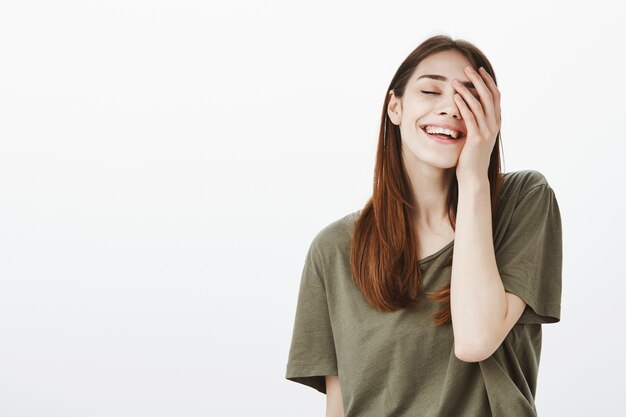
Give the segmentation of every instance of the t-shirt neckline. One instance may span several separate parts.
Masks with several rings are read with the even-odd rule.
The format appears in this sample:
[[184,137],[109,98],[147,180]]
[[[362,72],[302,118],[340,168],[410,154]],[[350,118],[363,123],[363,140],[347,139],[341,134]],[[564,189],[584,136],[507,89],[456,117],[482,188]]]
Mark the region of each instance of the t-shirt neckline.
[[[454,239],[436,252],[418,261],[418,265],[421,265],[427,263],[440,255],[448,249],[453,246],[454,242]],[[358,217],[360,209],[352,213],[354,218],[356,219]]]
[[446,245],[436,252],[418,261],[418,264],[421,265],[430,261],[442,254],[442,253],[454,245],[454,240],[453,240]]

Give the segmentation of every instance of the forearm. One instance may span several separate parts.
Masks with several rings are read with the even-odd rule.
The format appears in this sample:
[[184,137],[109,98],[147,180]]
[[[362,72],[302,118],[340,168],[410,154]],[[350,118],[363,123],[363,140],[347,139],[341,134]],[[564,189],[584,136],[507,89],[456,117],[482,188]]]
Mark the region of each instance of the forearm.
[[474,180],[463,183],[459,181],[459,193],[451,274],[450,304],[455,347],[455,351],[470,355],[481,355],[492,334],[497,334],[506,317],[507,301],[502,281],[498,271],[493,244],[489,181],[485,176],[484,180]]
[[326,395],[327,399],[326,406],[326,417],[344,417],[345,413],[343,407],[342,393],[340,384],[339,377],[334,375],[325,375],[326,385]]

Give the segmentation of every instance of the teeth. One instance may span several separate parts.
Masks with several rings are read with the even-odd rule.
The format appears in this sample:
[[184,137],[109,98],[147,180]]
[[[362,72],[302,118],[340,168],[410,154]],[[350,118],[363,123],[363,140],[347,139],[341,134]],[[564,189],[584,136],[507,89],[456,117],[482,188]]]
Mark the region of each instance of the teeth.
[[438,133],[448,135],[455,139],[459,137],[460,136],[460,132],[453,130],[448,129],[434,126],[427,126],[426,125],[425,130],[430,134]]

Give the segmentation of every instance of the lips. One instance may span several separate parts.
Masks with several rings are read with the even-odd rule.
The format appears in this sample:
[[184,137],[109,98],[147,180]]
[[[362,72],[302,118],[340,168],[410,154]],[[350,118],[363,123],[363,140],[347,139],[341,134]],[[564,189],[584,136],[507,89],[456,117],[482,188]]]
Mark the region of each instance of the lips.
[[466,135],[465,131],[461,128],[453,125],[442,123],[426,123],[419,126],[424,132],[428,134],[429,133],[425,131],[426,126],[431,126],[444,128],[452,130],[454,130],[460,133],[459,137],[455,140],[460,140],[464,139]]
[[445,136],[438,136],[434,134],[430,134],[423,128],[422,127],[422,131],[426,134],[428,138],[437,142],[445,144],[454,144],[460,142],[464,142],[465,136],[462,134],[459,139],[455,139],[449,138]]

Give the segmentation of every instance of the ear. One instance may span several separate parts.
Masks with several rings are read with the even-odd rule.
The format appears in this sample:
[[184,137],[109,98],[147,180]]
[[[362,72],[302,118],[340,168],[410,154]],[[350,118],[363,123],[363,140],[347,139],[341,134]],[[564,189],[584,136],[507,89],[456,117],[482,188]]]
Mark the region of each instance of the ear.
[[402,112],[401,103],[399,99],[394,94],[393,90],[390,90],[389,93],[391,96],[388,106],[387,111],[389,117],[393,124],[400,125],[402,117]]

